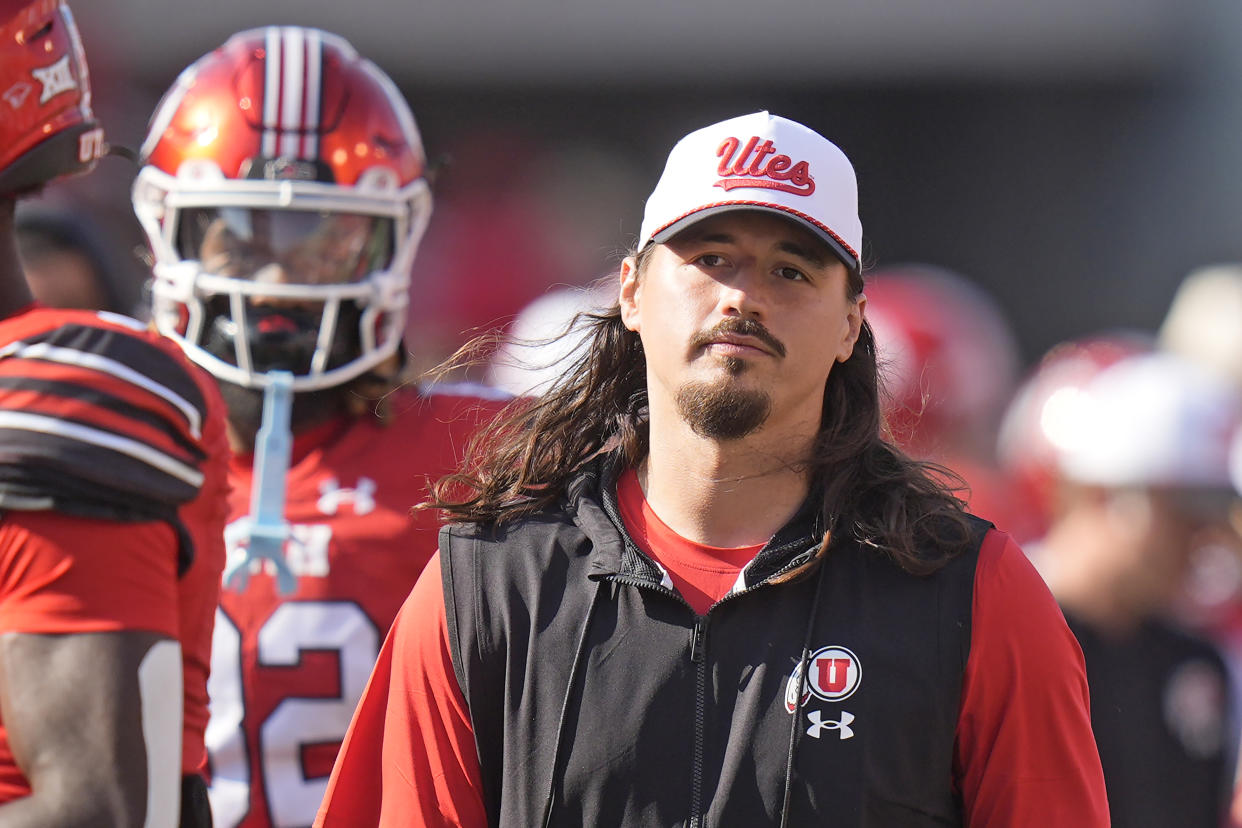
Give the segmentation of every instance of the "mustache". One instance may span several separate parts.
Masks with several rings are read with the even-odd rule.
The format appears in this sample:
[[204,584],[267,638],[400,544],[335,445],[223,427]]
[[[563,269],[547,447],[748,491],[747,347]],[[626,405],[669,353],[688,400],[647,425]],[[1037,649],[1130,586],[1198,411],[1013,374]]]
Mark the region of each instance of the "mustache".
[[691,347],[695,350],[705,347],[723,335],[733,335],[750,337],[758,340],[764,344],[781,358],[786,357],[786,347],[760,323],[750,318],[731,317],[723,320],[709,330],[696,334],[691,341]]

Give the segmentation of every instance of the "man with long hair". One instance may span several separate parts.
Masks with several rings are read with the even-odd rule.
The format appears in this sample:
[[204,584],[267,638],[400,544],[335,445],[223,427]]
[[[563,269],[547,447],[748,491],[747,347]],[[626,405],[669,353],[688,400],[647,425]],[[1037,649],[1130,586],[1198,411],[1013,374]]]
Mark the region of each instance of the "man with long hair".
[[646,208],[638,249],[620,265],[618,305],[592,318],[591,345],[549,393],[514,407],[481,436],[470,464],[438,486],[433,504],[456,522],[441,531],[439,560],[417,584],[391,632],[338,759],[317,825],[872,825],[1107,826],[1102,774],[1090,731],[1082,657],[1050,594],[1012,540],[966,512],[940,473],[907,458],[882,438],[874,340],[866,321],[854,170],[839,148],[800,124],[761,111],[696,130],[676,144]]

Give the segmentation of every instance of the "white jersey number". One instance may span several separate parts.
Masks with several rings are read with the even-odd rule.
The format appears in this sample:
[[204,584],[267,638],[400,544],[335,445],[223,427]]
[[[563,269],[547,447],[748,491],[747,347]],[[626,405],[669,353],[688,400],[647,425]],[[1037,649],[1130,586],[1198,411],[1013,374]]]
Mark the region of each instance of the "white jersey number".
[[[340,662],[341,694],[338,698],[288,697],[260,724],[261,768],[271,822],[277,828],[311,825],[326,790],[327,777],[306,779],[301,759],[301,746],[342,740],[378,656],[379,632],[360,607],[351,602],[289,602],[278,607],[258,631],[257,658],[259,667],[290,667],[299,664],[303,650],[336,650]],[[249,813],[251,781],[243,725],[244,709],[241,663],[241,637],[237,627],[223,611],[217,609],[209,683],[210,715],[206,736],[212,771],[210,801],[216,828],[234,828]]]

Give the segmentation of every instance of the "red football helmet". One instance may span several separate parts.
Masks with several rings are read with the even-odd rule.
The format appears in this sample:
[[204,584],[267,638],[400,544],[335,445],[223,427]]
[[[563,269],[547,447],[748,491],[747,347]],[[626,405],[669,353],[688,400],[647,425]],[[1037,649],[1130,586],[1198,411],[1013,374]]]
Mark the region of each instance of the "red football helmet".
[[[966,443],[991,435],[1018,377],[1018,349],[1011,328],[994,299],[975,284],[951,271],[924,265],[907,265],[879,270],[868,276],[866,315],[875,335],[885,394],[885,416],[894,440],[919,456],[939,456],[945,452],[960,453]],[[989,445],[981,452],[990,455]]]
[[89,171],[108,148],[92,111],[88,69],[76,24],[64,0],[34,0],[36,2],[0,5],[0,116],[0,197],[11,197],[34,189],[58,177]]
[[141,155],[144,165],[134,185],[133,204],[154,251],[153,316],[157,329],[180,342],[189,356],[220,379],[246,387],[262,388],[268,370],[292,371],[295,392],[337,386],[377,366],[396,352],[405,326],[410,267],[432,209],[422,141],[412,113],[390,78],[338,36],[303,27],[269,27],[240,32],[186,69],[156,109]]

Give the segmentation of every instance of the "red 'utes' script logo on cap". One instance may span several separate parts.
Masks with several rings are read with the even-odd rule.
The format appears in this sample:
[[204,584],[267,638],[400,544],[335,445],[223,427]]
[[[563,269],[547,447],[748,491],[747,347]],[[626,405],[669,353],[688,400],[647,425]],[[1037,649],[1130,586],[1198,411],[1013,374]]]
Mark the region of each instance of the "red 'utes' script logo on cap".
[[805,160],[794,163],[790,156],[777,153],[771,139],[765,139],[761,144],[758,136],[752,136],[744,145],[735,137],[724,139],[716,153],[721,159],[717,172],[724,177],[713,185],[727,191],[739,187],[753,187],[778,190],[802,196],[809,196],[815,191],[815,184],[809,170],[809,163]]

